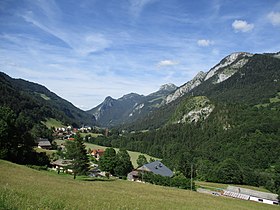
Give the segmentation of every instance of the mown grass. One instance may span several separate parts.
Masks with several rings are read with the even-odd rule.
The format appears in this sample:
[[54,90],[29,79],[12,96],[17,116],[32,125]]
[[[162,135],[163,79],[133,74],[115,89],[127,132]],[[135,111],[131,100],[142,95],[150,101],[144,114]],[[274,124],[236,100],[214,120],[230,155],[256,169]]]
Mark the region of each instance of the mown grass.
[[56,150],[52,150],[44,149],[36,147],[35,146],[34,150],[39,153],[44,152],[48,155],[50,156],[54,153],[58,151]]
[[96,133],[92,133],[91,132],[87,133],[80,133],[81,136],[84,137],[87,135],[90,135],[95,138],[99,136],[103,136],[103,134]]
[[73,180],[71,176],[58,175],[54,173],[43,171],[38,171],[22,166],[11,163],[0,159],[0,209],[31,209],[29,210],[38,209],[81,209],[139,209],[184,209],[195,210],[199,209],[204,210],[220,209],[259,210],[279,209],[280,207],[253,202],[201,194],[195,192],[166,187],[120,180],[112,181],[87,181]]
[[52,127],[68,127],[64,125],[63,126],[62,122],[52,118],[47,118],[45,122],[42,122],[50,129]]

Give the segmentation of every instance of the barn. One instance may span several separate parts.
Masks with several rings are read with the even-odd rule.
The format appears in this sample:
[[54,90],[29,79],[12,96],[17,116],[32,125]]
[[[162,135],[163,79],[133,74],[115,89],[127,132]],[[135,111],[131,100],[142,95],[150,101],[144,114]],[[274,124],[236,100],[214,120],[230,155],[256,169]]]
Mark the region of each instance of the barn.
[[232,186],[228,186],[226,190],[224,190],[223,195],[226,196],[232,197],[245,200],[249,200],[263,203],[270,204],[279,205],[278,195],[276,194],[258,191],[245,188],[238,187]]

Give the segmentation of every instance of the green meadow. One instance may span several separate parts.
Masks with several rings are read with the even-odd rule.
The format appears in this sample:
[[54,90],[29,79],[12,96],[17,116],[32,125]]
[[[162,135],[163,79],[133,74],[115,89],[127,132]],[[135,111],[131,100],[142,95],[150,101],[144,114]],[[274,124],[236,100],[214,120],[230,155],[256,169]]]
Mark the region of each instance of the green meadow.
[[137,183],[123,180],[95,181],[82,181],[81,179],[75,180],[69,175],[59,175],[53,172],[43,171],[39,171],[23,166],[0,160],[0,209],[6,210],[21,209],[27,209],[31,210],[36,209],[65,209],[69,210],[73,209],[77,210],[98,209],[153,209],[158,209],[162,210],[167,209],[210,210],[225,209],[230,210],[234,209],[243,210],[260,210],[279,209],[279,206],[274,206],[253,202],[202,194],[191,191],[140,183]]
[[45,122],[41,122],[44,124],[50,129],[52,127],[62,127],[66,128],[68,126],[63,125],[62,122],[52,118],[47,118]]

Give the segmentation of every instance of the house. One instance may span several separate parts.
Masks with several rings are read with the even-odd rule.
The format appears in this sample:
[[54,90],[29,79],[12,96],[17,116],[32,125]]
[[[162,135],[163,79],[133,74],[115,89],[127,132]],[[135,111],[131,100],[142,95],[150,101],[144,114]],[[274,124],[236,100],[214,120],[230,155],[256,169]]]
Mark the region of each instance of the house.
[[73,172],[70,168],[72,164],[72,161],[70,160],[59,159],[53,162],[51,162],[52,167],[53,165],[52,169],[58,171],[58,174],[61,170],[64,173],[71,173]]
[[131,181],[136,181],[141,180],[141,176],[140,178],[141,175],[139,171],[135,170],[131,172],[127,175],[127,179]]
[[148,163],[144,165],[129,173],[127,177],[128,180],[135,181],[139,180],[141,178],[140,175],[141,173],[150,172],[159,175],[164,176],[171,177],[174,175],[172,171],[162,163],[159,161],[153,161],[155,162]]
[[223,195],[226,196],[237,198],[245,200],[249,200],[264,203],[269,204],[273,204],[277,205],[279,204],[278,195],[276,194],[258,191],[244,188],[232,186],[228,186],[226,190],[223,191]]
[[47,139],[42,138],[38,138],[37,143],[38,141],[38,148],[47,149],[51,149],[52,147],[52,146],[49,140]]
[[104,151],[105,150],[100,149],[93,149],[91,153],[91,155],[95,157],[97,159],[99,159],[102,155],[103,157]]

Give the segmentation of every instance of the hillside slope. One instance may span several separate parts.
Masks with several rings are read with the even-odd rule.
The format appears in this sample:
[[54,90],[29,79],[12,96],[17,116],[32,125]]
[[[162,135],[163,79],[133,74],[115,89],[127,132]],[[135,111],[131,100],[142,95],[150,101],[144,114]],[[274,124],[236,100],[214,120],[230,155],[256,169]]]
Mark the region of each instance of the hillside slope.
[[195,210],[199,209],[204,210],[219,209],[262,210],[279,209],[279,207],[275,206],[240,200],[207,195],[189,191],[159,186],[148,184],[144,184],[120,180],[112,181],[85,181],[73,180],[72,176],[65,176],[50,172],[38,171],[8,162],[0,160],[0,209],[87,209],[182,209]]
[[45,87],[41,85],[20,79],[14,79],[10,77],[2,72],[0,72],[0,106],[7,106],[14,110],[17,114],[21,113],[26,114],[36,122],[43,121],[47,118],[54,118],[61,121],[66,124],[71,124],[77,126],[83,124],[91,125],[95,124],[95,118],[92,116],[74,106],[74,105],[58,96],[54,93],[50,91]]

